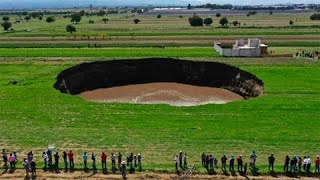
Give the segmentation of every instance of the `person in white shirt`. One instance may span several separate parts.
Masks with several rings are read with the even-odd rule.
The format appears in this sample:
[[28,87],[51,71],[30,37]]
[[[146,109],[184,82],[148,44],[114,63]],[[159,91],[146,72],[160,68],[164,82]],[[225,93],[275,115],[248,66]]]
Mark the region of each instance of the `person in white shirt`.
[[175,157],[175,168],[178,169],[179,158],[177,154]]
[[46,152],[45,151],[42,153],[42,157],[44,164],[44,169],[47,170],[48,168],[48,156]]
[[310,173],[311,165],[311,160],[309,156],[307,156],[307,173]]
[[308,157],[304,156],[303,165],[304,172],[306,172],[307,168],[307,158]]

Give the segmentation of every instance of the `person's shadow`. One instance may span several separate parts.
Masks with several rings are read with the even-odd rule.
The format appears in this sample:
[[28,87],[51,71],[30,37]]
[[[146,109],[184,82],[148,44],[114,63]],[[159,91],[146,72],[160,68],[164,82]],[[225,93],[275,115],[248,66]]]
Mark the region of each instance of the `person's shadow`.
[[236,172],[234,171],[230,171],[231,175],[235,177],[236,176],[237,176]]
[[2,174],[6,174],[8,171],[8,166],[3,166],[4,168],[4,172],[3,170]]
[[108,174],[108,172],[106,168],[104,168],[103,167],[102,172],[104,175]]
[[211,175],[216,175],[218,173],[213,169],[207,169],[208,174]]
[[9,173],[12,174],[15,172],[16,168],[10,168]]
[[278,178],[277,174],[274,172],[276,171],[270,170],[270,175],[275,178]]

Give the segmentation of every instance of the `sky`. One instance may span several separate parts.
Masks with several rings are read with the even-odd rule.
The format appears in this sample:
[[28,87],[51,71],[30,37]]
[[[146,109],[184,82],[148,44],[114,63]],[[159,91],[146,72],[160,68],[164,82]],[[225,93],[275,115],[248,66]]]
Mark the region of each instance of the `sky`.
[[0,0],[0,9],[23,8],[40,8],[63,7],[86,6],[90,4],[97,5],[116,6],[149,5],[161,5],[165,6],[172,5],[185,5],[189,3],[192,4],[206,4],[204,3],[220,4],[246,5],[276,4],[297,3],[320,3],[320,0],[239,0],[181,0]]

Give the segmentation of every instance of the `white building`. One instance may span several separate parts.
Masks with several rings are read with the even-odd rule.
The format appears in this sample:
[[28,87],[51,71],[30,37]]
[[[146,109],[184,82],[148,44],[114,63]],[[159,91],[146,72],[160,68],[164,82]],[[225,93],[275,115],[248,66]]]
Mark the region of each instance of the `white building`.
[[267,54],[267,50],[268,46],[264,44],[261,44],[261,41],[262,40],[254,38],[256,39],[248,39],[247,43],[246,41],[242,39],[237,39],[234,45],[229,45],[218,42],[215,42],[214,45],[214,49],[218,52],[219,52],[221,56],[230,57],[260,57]]

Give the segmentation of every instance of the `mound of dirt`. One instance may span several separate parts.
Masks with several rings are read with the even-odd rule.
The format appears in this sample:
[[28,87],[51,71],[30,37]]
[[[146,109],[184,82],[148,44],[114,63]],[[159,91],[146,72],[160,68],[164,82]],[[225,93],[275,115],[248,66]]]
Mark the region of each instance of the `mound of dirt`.
[[149,83],[145,84],[139,84],[122,86],[107,88],[98,89],[91,91],[87,91],[80,94],[83,99],[98,102],[116,102],[127,103],[150,104],[168,104],[174,106],[192,106],[206,104],[222,104],[237,100],[242,100],[243,97],[224,89],[218,88],[204,87],[189,85],[174,83]]
[[[214,62],[205,62],[181,60],[168,58],[151,58],[147,59],[123,60],[118,60],[99,62],[85,63],[72,67],[61,72],[57,77],[57,81],[53,86],[62,93],[67,93],[75,95],[88,91],[104,88],[110,88],[114,87],[162,82],[163,83],[175,83],[187,85],[214,88],[219,88],[227,90],[237,94],[245,99],[259,96],[263,94],[263,82],[254,75],[235,67],[226,64]],[[156,88],[153,92],[157,95],[151,97],[136,93],[134,97],[143,97],[144,100],[149,99],[155,101],[157,96],[159,103],[164,100],[160,98],[179,100],[185,96],[192,99],[191,96],[196,95],[197,102],[200,102],[198,95],[195,93],[191,94],[184,91],[181,92],[175,89],[176,85],[169,93],[165,93]],[[184,94],[178,96],[174,93]],[[206,100],[204,101],[210,101],[210,98]]]

